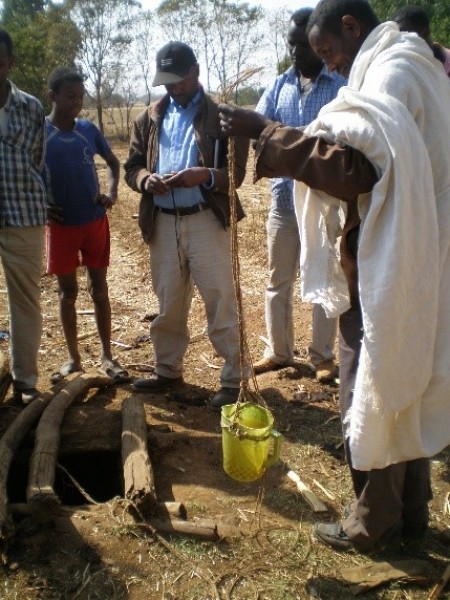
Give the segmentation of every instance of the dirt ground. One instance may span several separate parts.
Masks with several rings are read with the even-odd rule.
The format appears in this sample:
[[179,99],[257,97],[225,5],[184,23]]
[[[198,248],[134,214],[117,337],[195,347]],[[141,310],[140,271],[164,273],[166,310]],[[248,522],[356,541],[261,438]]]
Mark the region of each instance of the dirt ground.
[[[158,500],[183,502],[190,522],[207,519],[228,535],[218,541],[203,541],[185,536],[158,537],[147,527],[135,523],[120,498],[123,494],[120,458],[120,410],[123,400],[132,394],[129,384],[92,390],[72,404],[62,425],[59,464],[55,487],[68,512],[50,524],[40,526],[29,517],[15,518],[16,534],[6,549],[7,564],[0,568],[0,599],[201,600],[213,599],[262,600],[319,598],[329,600],[353,598],[357,590],[348,585],[346,570],[386,560],[423,561],[438,577],[445,571],[449,555],[450,499],[450,449],[432,459],[434,498],[431,505],[431,528],[422,543],[404,546],[398,554],[377,558],[334,552],[316,542],[310,534],[314,522],[336,520],[352,497],[350,480],[345,467],[338,414],[338,385],[319,386],[312,369],[305,359],[310,336],[311,308],[295,300],[297,365],[257,377],[259,391],[275,417],[275,427],[283,436],[281,460],[254,483],[244,484],[232,480],[222,469],[220,416],[208,404],[218,386],[220,363],[206,335],[204,307],[196,294],[192,306],[190,322],[192,340],[185,358],[185,386],[178,393],[142,395],[149,430],[168,434],[168,442],[150,446]],[[112,256],[109,278],[115,355],[134,377],[143,377],[153,363],[148,324],[158,307],[149,282],[147,247],[142,242],[135,217],[139,197],[121,183],[119,204],[110,213]],[[264,352],[264,289],[267,267],[265,225],[269,196],[268,183],[250,184],[251,167],[240,193],[248,217],[239,224],[241,279],[247,340],[254,361]],[[40,390],[51,393],[50,375],[67,359],[58,315],[57,288],[54,277],[42,276],[43,339],[40,354]],[[87,296],[85,274],[80,268],[79,325],[84,370],[97,369],[99,351],[91,302]],[[423,582],[395,580],[364,594],[367,599],[427,599],[433,584],[430,578]],[[11,467],[8,489],[10,503],[24,503],[28,465],[34,442],[33,431],[24,440]],[[286,474],[292,468],[327,507],[327,512],[316,514]],[[8,395],[0,410],[1,433],[20,411]],[[0,315],[0,330],[8,331],[6,304],[3,300]],[[123,163],[127,152],[124,145],[114,148]],[[7,353],[8,339],[0,341],[0,349]],[[4,282],[0,279],[0,294],[5,298]],[[450,589],[440,597],[450,598]]]

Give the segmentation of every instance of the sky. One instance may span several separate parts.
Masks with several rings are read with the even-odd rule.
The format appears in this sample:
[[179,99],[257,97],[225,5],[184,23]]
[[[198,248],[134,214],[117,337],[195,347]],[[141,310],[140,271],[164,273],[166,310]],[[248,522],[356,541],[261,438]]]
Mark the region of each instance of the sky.
[[[318,0],[283,0],[278,4],[279,0],[262,0],[256,1],[252,0],[248,0],[249,5],[261,5],[265,10],[280,8],[286,8],[293,11],[305,7],[315,7],[318,1]],[[161,2],[161,0],[140,0],[143,8],[153,10],[157,8]],[[240,0],[234,0],[232,1],[238,3]]]

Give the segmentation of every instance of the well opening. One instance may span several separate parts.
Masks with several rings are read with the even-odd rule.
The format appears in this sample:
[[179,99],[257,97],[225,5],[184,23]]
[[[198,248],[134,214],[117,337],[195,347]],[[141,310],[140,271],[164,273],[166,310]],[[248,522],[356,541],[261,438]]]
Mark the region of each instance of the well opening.
[[[98,502],[105,502],[117,496],[123,496],[123,480],[121,454],[117,451],[98,451],[86,453],[66,454],[58,459],[58,463],[70,474],[81,488],[94,500]],[[14,459],[9,471],[8,486],[8,500],[12,503],[19,503],[26,502],[26,489],[28,481],[29,463],[31,453],[22,453]],[[89,503],[87,499],[64,471],[57,466],[55,476],[54,490],[59,497],[63,505],[72,506],[78,506]]]

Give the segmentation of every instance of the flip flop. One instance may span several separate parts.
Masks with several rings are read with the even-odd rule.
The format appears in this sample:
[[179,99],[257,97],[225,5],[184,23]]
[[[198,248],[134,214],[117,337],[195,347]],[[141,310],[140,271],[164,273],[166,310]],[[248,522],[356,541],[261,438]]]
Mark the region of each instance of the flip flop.
[[117,360],[105,359],[102,364],[99,370],[105,375],[110,378],[113,383],[126,383],[130,381],[130,377],[128,371],[121,366]]
[[54,384],[59,383],[63,379],[69,375],[78,372],[82,372],[82,368],[76,368],[71,360],[62,365],[60,369],[52,374],[50,378],[51,383]]

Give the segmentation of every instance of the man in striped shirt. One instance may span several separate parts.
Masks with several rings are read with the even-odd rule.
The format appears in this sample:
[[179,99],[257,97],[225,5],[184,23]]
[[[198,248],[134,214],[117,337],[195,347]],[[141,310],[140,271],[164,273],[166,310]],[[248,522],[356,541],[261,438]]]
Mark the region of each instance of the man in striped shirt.
[[[299,231],[294,206],[294,181],[287,177],[271,178],[272,198],[267,224],[267,235],[269,270],[269,280],[266,288],[265,309],[268,344],[262,358],[254,364],[255,373],[260,373],[281,368],[292,363],[294,352],[293,293],[299,269],[300,242]],[[329,72],[311,48],[306,33],[307,22],[312,12],[312,8],[303,8],[293,13],[287,39],[293,65],[278,77],[272,85],[266,89],[255,110],[272,120],[296,127],[305,126],[315,119],[321,108],[335,97],[339,88],[347,82],[341,75]],[[336,373],[334,349],[337,326],[336,319],[328,319],[321,305],[315,304],[313,309],[312,340],[308,350],[310,360],[315,367],[318,380],[323,382],[334,379]]]
[[8,33],[0,28],[0,165],[1,177],[0,200],[0,255],[7,289],[10,321],[11,361],[15,399],[26,404],[39,395],[36,386],[38,378],[37,359],[42,327],[40,303],[40,283],[45,222],[46,218],[46,195],[41,176],[43,166],[45,138],[44,113],[38,100],[18,89],[7,77],[14,63],[12,40]]

